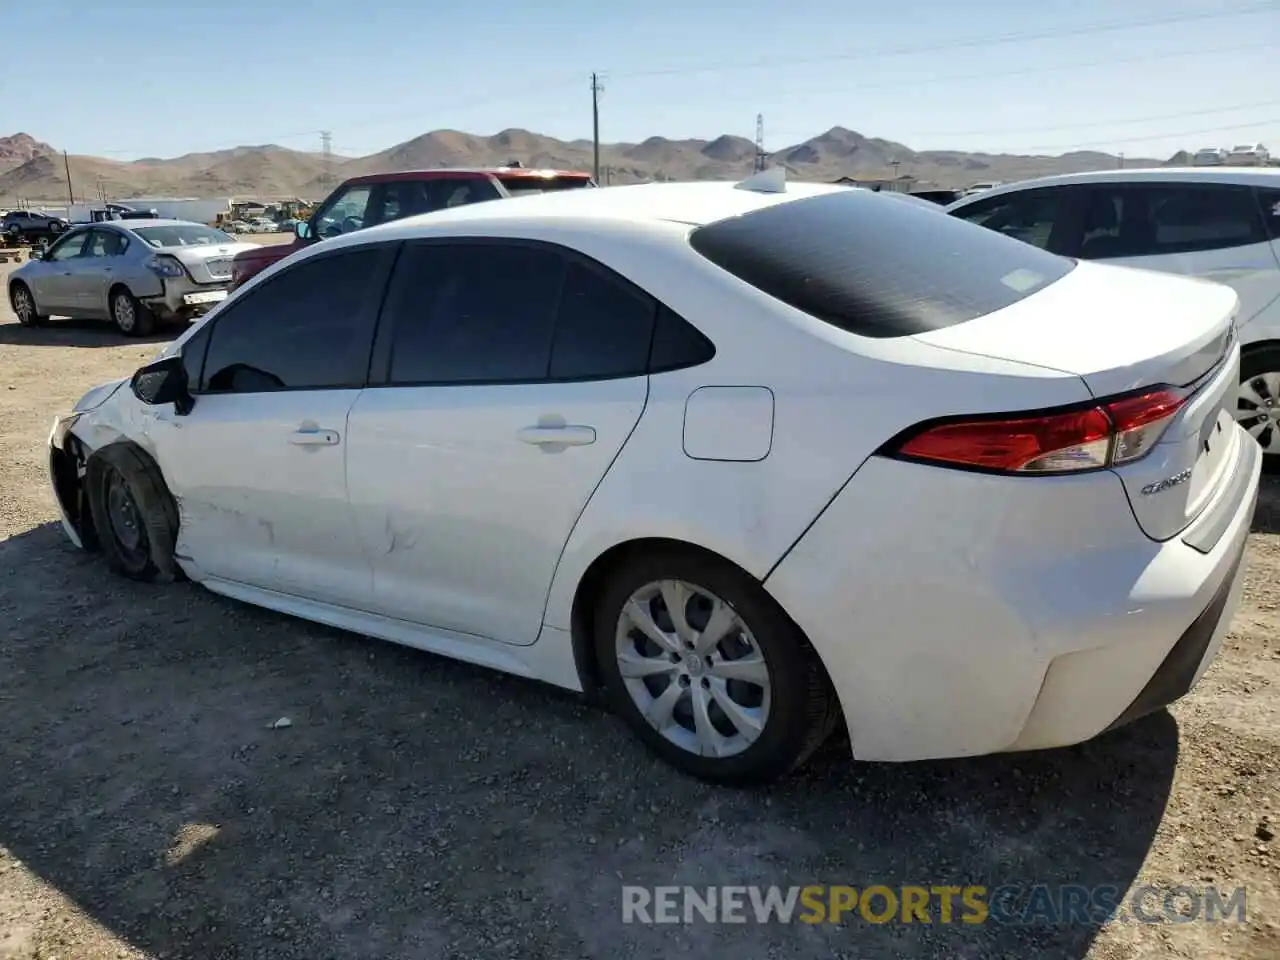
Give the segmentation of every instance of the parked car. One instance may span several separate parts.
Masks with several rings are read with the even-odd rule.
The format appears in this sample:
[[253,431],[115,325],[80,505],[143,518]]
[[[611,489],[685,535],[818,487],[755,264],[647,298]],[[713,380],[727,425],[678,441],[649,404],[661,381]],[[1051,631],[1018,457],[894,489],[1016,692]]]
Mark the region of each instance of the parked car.
[[943,189],[929,190],[922,190],[912,191],[910,195],[941,205],[945,205],[953,202],[961,196],[960,192],[955,190]]
[[71,223],[64,218],[25,210],[15,210],[7,213],[0,224],[0,231],[9,241],[28,242],[35,242],[53,239],[70,229]]
[[1203,148],[1195,153],[1192,158],[1192,166],[1221,166],[1225,164],[1227,155],[1227,151],[1220,148]]
[[1232,147],[1228,153],[1225,162],[1230,165],[1237,166],[1267,166],[1270,161],[1270,154],[1266,147],[1260,144],[1246,144]]
[[1262,454],[1230,417],[1240,353],[1230,325],[1240,298],[1224,286],[1062,258],[919,205],[837,185],[788,184],[775,170],[740,183],[645,184],[470,206],[350,233],[301,252],[245,286],[131,377],[92,389],[50,432],[50,470],[67,534],[129,578],[164,581],[180,571],[215,593],[603,697],[653,751],[683,770],[716,781],[769,780],[798,766],[844,719],[855,757],[896,761],[1050,747],[1086,740],[1184,695],[1215,655],[1237,603]]
[[440,169],[374,174],[348,179],[331,193],[308,220],[295,224],[295,240],[289,244],[262,246],[238,255],[234,265],[233,284],[239,287],[262,270],[308,244],[397,219],[471,203],[595,185],[587,173],[541,170],[511,166],[491,169]]
[[9,275],[8,298],[20,325],[42,325],[52,315],[112,321],[123,334],[137,336],[150,335],[158,322],[185,321],[198,316],[226,297],[230,284],[231,260],[246,245],[209,226],[181,221],[155,219],[135,222],[109,221],[73,229],[48,248],[40,259],[33,259]]
[[1230,285],[1241,298],[1236,324],[1243,347],[1241,378],[1236,413],[1239,422],[1263,445],[1269,464],[1280,464],[1280,170],[1161,168],[1149,170],[1116,170],[1052,177],[1015,184],[948,206],[949,213],[1063,255],[1214,280]]

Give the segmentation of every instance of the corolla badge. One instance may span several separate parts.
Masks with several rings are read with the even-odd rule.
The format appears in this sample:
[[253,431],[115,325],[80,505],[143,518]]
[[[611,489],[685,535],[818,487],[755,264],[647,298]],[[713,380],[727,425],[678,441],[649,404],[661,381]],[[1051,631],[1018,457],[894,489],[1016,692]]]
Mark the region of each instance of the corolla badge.
[[1192,476],[1192,469],[1188,468],[1178,474],[1143,486],[1140,492],[1143,497],[1163,492],[1186,483]]

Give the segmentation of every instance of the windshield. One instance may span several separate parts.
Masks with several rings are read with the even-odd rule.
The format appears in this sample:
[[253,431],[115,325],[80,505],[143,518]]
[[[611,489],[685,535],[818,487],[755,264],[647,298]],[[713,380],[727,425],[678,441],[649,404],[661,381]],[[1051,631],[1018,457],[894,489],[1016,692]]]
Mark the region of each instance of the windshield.
[[560,177],[543,177],[527,176],[499,177],[499,181],[512,197],[594,186],[591,180],[584,176]]
[[196,224],[180,224],[176,225],[133,228],[133,233],[149,245],[156,248],[225,244],[232,244],[237,242],[234,238],[214,228]]
[[784,303],[849,332],[868,337],[908,336],[962,323],[1014,304],[1070,273],[1074,261],[914,203],[894,203],[881,194],[863,190],[844,190],[770,206],[697,228],[689,236],[693,249],[721,268]]

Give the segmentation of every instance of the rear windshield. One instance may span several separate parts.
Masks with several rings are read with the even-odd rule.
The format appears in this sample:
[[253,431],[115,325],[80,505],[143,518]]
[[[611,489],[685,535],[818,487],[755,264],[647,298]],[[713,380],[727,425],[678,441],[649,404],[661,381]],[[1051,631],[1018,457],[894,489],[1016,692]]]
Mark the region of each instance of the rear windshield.
[[237,243],[233,237],[213,228],[194,224],[131,228],[133,232],[153,248]]
[[1059,280],[1076,267],[1073,261],[956,218],[912,203],[900,203],[868,190],[850,190],[781,203],[694,229],[689,239],[694,249],[711,262],[778,300],[851,333],[876,338],[909,336],[962,323],[1011,305]]
[[498,176],[499,181],[512,197],[594,186],[588,177],[547,177],[525,176],[504,177]]

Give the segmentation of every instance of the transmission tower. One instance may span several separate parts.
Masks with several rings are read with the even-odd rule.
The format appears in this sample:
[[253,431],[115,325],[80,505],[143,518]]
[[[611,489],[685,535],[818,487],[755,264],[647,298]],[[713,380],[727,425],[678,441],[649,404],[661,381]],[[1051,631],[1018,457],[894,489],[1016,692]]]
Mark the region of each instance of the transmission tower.
[[331,186],[332,148],[332,135],[329,130],[319,131],[320,138],[323,168],[321,176],[321,181],[327,187]]
[[757,114],[756,123],[755,152],[754,171],[763,171],[767,165],[767,156],[764,146],[764,137],[763,114]]

